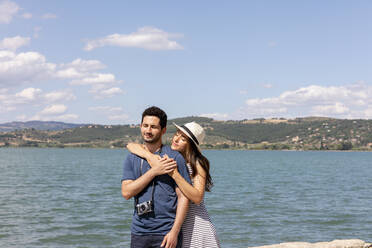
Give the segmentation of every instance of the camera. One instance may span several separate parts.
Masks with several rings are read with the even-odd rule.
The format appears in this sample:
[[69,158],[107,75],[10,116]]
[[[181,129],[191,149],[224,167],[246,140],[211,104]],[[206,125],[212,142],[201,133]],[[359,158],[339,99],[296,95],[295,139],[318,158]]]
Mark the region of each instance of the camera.
[[151,199],[150,201],[146,201],[138,204],[136,205],[136,209],[137,213],[139,216],[153,211],[153,202]]

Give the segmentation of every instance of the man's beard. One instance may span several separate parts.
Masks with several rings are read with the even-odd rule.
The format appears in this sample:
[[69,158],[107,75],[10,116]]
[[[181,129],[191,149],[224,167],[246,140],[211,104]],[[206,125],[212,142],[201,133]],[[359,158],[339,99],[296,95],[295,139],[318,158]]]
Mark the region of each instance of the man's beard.
[[160,140],[161,136],[155,136],[151,137],[151,138],[147,140],[143,137],[142,137],[144,142],[147,143],[152,144],[158,142]]

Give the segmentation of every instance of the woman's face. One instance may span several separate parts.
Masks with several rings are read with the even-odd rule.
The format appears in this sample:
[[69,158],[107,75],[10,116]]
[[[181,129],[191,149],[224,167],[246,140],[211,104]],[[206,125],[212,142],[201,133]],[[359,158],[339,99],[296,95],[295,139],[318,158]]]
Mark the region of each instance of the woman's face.
[[172,144],[171,147],[172,149],[180,152],[183,153],[185,152],[188,145],[188,138],[182,131],[178,130],[175,134],[172,140]]

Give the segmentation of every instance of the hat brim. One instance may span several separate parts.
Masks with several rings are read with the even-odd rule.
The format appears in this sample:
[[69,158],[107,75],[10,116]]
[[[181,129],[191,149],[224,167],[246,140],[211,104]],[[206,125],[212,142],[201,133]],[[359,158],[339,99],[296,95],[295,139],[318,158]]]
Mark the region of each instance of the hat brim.
[[200,153],[201,151],[200,145],[198,145],[187,131],[182,127],[173,122],[173,123],[176,127],[178,129],[184,133],[185,135],[189,137],[189,138],[195,145],[199,151]]

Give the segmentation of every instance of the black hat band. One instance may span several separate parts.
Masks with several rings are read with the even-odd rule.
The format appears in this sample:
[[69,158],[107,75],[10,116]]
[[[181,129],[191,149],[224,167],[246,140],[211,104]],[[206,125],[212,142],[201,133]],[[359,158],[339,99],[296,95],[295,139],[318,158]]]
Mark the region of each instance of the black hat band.
[[198,145],[199,145],[199,143],[197,139],[191,131],[184,125],[180,126],[188,133],[193,141]]

